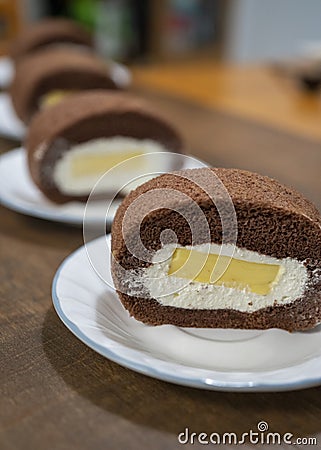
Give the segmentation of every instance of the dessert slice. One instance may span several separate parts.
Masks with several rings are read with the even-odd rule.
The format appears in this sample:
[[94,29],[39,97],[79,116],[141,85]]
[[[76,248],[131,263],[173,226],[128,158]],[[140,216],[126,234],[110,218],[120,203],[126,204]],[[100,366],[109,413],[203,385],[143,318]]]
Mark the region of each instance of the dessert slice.
[[163,175],[144,183],[126,197],[116,213],[112,228],[112,275],[120,300],[132,316],[141,321],[153,325],[171,324],[182,327],[257,329],[279,328],[290,331],[303,330],[315,327],[321,320],[321,216],[315,207],[299,193],[268,177],[236,169],[204,169],[187,170]]
[[[26,147],[28,154],[28,163],[32,179],[47,198],[56,203],[64,203],[70,201],[86,201],[93,187],[103,174],[116,165],[127,159],[137,156],[144,156],[132,160],[125,173],[121,171],[104,177],[96,188],[95,193],[102,196],[113,195],[129,181],[146,173],[157,172],[162,169],[153,155],[158,152],[182,152],[183,148],[182,140],[176,130],[150,108],[149,104],[130,95],[118,92],[94,90],[67,97],[56,105],[43,110],[36,115],[31,123],[26,141]],[[168,158],[164,158],[164,171],[168,170]]]
[[86,48],[93,48],[93,40],[91,34],[80,24],[71,20],[59,18],[48,18],[35,23],[34,23],[22,30],[18,36],[13,42],[10,51],[10,57],[16,62],[21,58],[48,46],[76,45]]
[[24,123],[28,123],[35,112],[58,102],[65,96],[84,90],[93,89],[117,89],[117,86],[113,80],[107,64],[93,53],[87,52],[81,52],[68,48],[51,48],[40,51],[25,58],[17,64],[14,78],[10,90],[12,102],[17,115]]

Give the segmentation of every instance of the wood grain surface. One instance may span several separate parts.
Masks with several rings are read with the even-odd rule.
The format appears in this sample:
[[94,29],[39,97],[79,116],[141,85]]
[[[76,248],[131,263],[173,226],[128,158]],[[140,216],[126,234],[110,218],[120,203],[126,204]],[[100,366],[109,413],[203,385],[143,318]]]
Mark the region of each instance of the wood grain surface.
[[[82,244],[82,234],[80,229],[20,215],[1,207],[0,240],[1,275],[0,296],[1,373],[0,378],[0,449],[5,450],[80,449],[97,450],[116,449],[125,450],[193,448],[204,448],[203,445],[179,445],[177,435],[187,427],[194,432],[220,432],[232,431],[240,434],[256,427],[260,420],[268,421],[271,430],[283,433],[290,432],[297,436],[317,436],[321,447],[321,387],[296,392],[278,393],[225,393],[204,391],[166,383],[135,373],[107,360],[88,348],[69,332],[56,315],[51,302],[51,283],[57,267],[70,252]],[[151,100],[156,108],[176,124],[184,135],[191,152],[216,166],[241,167],[267,174],[295,187],[321,207],[320,190],[321,149],[318,141],[235,116],[223,111],[204,108],[191,103],[137,88],[136,92]],[[2,152],[14,147],[14,143],[1,139],[0,148]]]
[[274,66],[252,65],[234,65],[220,64],[208,58],[204,60],[181,62],[166,64],[156,64],[146,67],[139,66],[134,67],[133,71],[136,82],[145,87],[150,87],[161,92],[174,94],[186,99],[191,100],[210,108],[215,108],[225,112],[273,126],[273,128],[321,140],[321,99],[320,90],[309,94],[303,88],[297,77],[291,76],[286,71]]

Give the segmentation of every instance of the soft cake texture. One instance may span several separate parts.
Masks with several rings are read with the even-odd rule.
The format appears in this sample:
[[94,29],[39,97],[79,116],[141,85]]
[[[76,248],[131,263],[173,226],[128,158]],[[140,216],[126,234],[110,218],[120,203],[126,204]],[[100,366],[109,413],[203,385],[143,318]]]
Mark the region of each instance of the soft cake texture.
[[[168,276],[168,262],[160,264],[158,257],[167,248],[162,245],[162,232],[170,229],[175,234],[177,247],[198,248],[209,244],[222,245],[222,225],[217,209],[206,193],[187,178],[191,173],[199,175],[205,186],[210,177],[209,169],[194,169],[160,176],[139,187],[127,196],[118,210],[112,228],[112,274],[119,297],[126,309],[137,319],[152,325],[171,324],[183,327],[199,327],[255,329],[280,328],[291,331],[313,328],[321,321],[321,217],[315,206],[297,192],[268,177],[236,169],[210,169],[223,182],[233,202],[237,219],[237,231],[236,254],[247,259],[280,264],[285,269],[278,282],[267,296],[221,286],[211,286],[200,283],[189,284],[184,280]],[[155,205],[162,204],[160,190],[169,188],[185,194],[200,207],[210,229],[210,240],[193,242],[189,224],[183,214],[190,209],[191,203],[184,200],[178,204],[175,198],[170,207],[155,209]],[[130,207],[137,199],[152,191],[155,195],[148,205],[144,204],[144,209],[151,209],[142,221],[138,210]],[[152,259],[144,260],[137,257],[140,240],[153,255]],[[166,288],[172,289],[175,283],[186,285],[171,295],[166,296]],[[128,225],[124,229],[125,218]]]
[[50,45],[79,45],[84,47],[93,48],[93,40],[91,34],[83,27],[78,23],[67,19],[57,18],[47,18],[49,19],[44,19],[37,23],[33,23],[29,26],[24,28],[18,36],[12,43],[10,50],[10,56],[15,62],[29,54],[30,54]]
[[[89,194],[102,173],[128,156],[164,151],[174,153],[183,153],[184,144],[178,132],[151,108],[149,104],[128,94],[102,90],[94,90],[68,96],[57,104],[41,111],[32,120],[26,140],[26,147],[28,155],[28,165],[31,176],[36,185],[48,199],[56,203],[65,203],[71,201],[87,201]],[[103,195],[113,195],[125,184],[133,178],[150,172],[169,171],[180,167],[180,162],[176,163],[173,158],[168,158],[163,167],[157,166],[153,158],[146,156],[144,162],[140,160],[138,168],[133,160],[132,167],[128,166],[128,170],[116,177],[111,175],[104,178],[96,192]],[[133,189],[138,184],[130,184]],[[94,173],[98,165],[98,173]]]
[[11,100],[17,116],[28,125],[32,117],[41,107],[41,100],[47,94],[53,91],[73,91],[107,89],[117,89],[117,86],[113,80],[108,66],[106,62],[93,53],[88,51],[84,52],[68,47],[50,47],[38,51],[29,55],[17,63],[14,78],[10,87]]

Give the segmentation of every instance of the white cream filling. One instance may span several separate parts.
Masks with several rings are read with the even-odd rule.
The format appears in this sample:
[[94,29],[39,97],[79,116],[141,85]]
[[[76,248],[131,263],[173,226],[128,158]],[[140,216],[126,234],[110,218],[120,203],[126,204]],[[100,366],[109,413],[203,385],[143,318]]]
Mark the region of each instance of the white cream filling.
[[[161,305],[190,309],[233,309],[245,312],[252,312],[270,306],[282,305],[290,303],[299,298],[304,292],[308,277],[307,269],[302,262],[291,258],[279,259],[236,247],[233,258],[252,262],[268,264],[276,264],[281,266],[280,274],[273,284],[269,293],[265,295],[261,295],[245,290],[229,287],[186,280],[168,274],[171,257],[176,247],[171,244],[165,246],[154,255],[151,266],[142,270],[142,280],[144,285],[151,297],[156,299]],[[201,252],[219,254],[221,246],[214,244],[193,245],[193,250]],[[232,245],[225,245],[222,249],[221,255],[231,255]],[[192,247],[186,246],[190,250]]]
[[[154,154],[160,152],[166,152],[166,148],[155,141],[149,140],[138,140],[138,139],[116,136],[117,137],[94,139],[74,146],[65,153],[62,158],[56,162],[53,172],[53,179],[56,185],[62,193],[72,195],[85,195],[89,193],[100,178],[100,180],[95,189],[95,193],[98,194],[117,190],[130,183],[125,190],[128,191],[135,188],[155,175],[141,177],[142,174],[156,173],[170,170],[168,166],[169,162],[166,158],[155,158]],[[101,164],[98,170],[92,174],[92,170],[79,175],[75,175],[74,165],[82,159],[88,158],[98,158],[105,155],[107,156],[105,163]],[[116,158],[124,156],[124,160],[128,159],[129,155],[136,156],[137,152],[144,155],[131,160],[117,169],[110,170],[110,163]],[[108,175],[103,176],[108,170]],[[108,161],[108,155],[110,155],[110,161]]]

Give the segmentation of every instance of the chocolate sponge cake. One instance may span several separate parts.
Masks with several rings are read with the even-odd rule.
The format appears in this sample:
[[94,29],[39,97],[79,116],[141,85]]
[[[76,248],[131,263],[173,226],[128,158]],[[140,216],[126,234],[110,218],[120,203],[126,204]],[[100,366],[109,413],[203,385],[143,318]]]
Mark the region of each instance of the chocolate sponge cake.
[[9,56],[16,62],[23,57],[24,57],[49,45],[78,45],[84,47],[93,48],[93,40],[91,34],[81,25],[71,20],[59,18],[48,18],[31,25],[22,30],[22,31],[14,41],[11,46]]
[[112,228],[112,274],[117,292],[122,303],[132,316],[144,323],[154,325],[171,324],[181,327],[258,329],[279,328],[290,331],[311,329],[321,322],[321,216],[315,207],[299,193],[268,177],[236,169],[204,169],[180,171],[162,175],[143,184],[126,197],[117,211]]
[[[33,180],[46,197],[55,203],[64,203],[70,201],[86,201],[97,180],[107,171],[117,164],[136,156],[143,156],[131,161],[130,166],[123,172],[105,177],[99,185],[102,195],[111,195],[118,191],[128,180],[150,172],[159,172],[160,167],[156,166],[155,153],[162,152],[171,152],[172,159],[165,153],[164,162],[166,166],[163,171],[173,170],[181,167],[175,160],[175,154],[183,152],[183,142],[178,132],[158,114],[154,112],[148,103],[126,93],[111,91],[92,90],[68,97],[57,104],[36,114],[31,123],[26,141],[29,168]],[[173,159],[173,166],[168,169],[168,161]]]
[[28,123],[35,112],[40,109],[53,104],[60,100],[63,96],[84,90],[93,89],[118,89],[111,76],[107,64],[93,53],[76,51],[72,49],[58,48],[51,48],[40,51],[25,58],[17,64],[14,78],[10,90],[12,102],[17,115],[23,122]]

